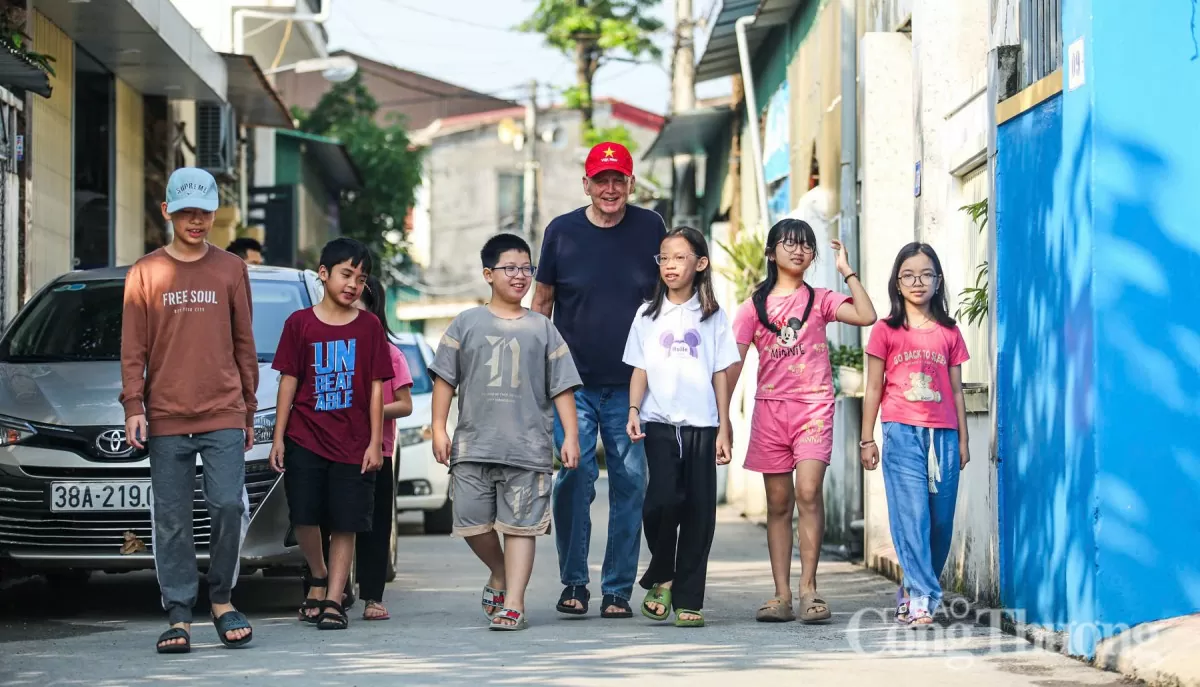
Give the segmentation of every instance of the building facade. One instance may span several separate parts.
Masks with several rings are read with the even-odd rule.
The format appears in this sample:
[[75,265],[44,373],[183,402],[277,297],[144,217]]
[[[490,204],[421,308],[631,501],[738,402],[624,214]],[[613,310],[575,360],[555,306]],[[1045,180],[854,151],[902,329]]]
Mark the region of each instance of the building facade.
[[[560,108],[539,110],[536,161],[536,221],[531,234],[523,228],[526,153],[514,145],[514,137],[524,120],[525,108],[510,108],[439,119],[413,135],[413,143],[424,147],[423,176],[408,238],[417,273],[408,279],[410,299],[397,305],[397,318],[411,328],[423,331],[429,341],[436,341],[444,328],[461,311],[485,301],[490,291],[481,276],[478,250],[489,237],[502,231],[523,234],[535,251],[539,251],[545,225],[556,216],[587,204],[582,185],[586,148],[581,136],[579,112]],[[663,117],[616,100],[597,101],[593,121],[597,128],[623,126],[629,131],[637,149],[645,150],[658,133]],[[658,191],[655,180],[668,173],[668,164],[640,162],[634,165],[644,203],[653,206]]]

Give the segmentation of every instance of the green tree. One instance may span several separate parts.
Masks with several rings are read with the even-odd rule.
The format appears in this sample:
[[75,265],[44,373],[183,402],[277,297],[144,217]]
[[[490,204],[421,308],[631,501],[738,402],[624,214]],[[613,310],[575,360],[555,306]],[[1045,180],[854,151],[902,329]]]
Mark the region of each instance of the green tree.
[[[406,131],[401,122],[394,119],[381,127],[375,120],[379,105],[363,83],[359,72],[351,80],[334,85],[311,111],[293,110],[303,131],[337,139],[345,145],[362,178],[364,188],[360,191],[343,193],[340,203],[340,226],[342,234],[366,243],[382,262],[396,265],[407,257],[402,240],[405,218],[414,203],[415,191],[421,181],[421,152],[412,148]],[[400,241],[388,240],[400,236]]]
[[646,58],[661,59],[661,50],[652,42],[652,35],[663,28],[663,23],[649,14],[660,4],[660,0],[538,0],[538,5],[529,19],[518,26],[520,31],[543,34],[548,45],[573,58],[576,69],[576,83],[566,94],[567,106],[580,111],[583,119],[582,130],[586,138],[592,129],[593,108],[592,87],[596,72],[607,63],[615,61],[639,62]]

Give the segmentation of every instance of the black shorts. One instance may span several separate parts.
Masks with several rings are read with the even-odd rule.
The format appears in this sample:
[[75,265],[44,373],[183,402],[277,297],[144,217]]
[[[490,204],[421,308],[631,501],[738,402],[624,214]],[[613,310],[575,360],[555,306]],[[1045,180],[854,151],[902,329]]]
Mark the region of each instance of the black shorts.
[[286,439],[284,463],[284,486],[289,506],[290,518],[292,526],[325,526],[332,532],[358,533],[371,531],[375,496],[375,484],[376,472],[361,473],[362,465],[336,462],[324,458]]

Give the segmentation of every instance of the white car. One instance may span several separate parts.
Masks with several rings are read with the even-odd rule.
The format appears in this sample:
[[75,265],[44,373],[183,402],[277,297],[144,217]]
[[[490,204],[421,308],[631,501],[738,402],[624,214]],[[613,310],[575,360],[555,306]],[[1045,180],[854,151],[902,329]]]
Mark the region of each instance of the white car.
[[[422,335],[409,333],[394,334],[393,341],[404,354],[414,381],[412,389],[413,411],[411,415],[397,420],[397,452],[399,459],[396,481],[396,512],[422,511],[425,534],[450,534],[452,527],[451,503],[449,499],[449,471],[434,459],[432,447],[432,420],[431,407],[433,383],[427,367],[433,361],[433,352]],[[454,420],[454,411],[452,407],[450,422]]]

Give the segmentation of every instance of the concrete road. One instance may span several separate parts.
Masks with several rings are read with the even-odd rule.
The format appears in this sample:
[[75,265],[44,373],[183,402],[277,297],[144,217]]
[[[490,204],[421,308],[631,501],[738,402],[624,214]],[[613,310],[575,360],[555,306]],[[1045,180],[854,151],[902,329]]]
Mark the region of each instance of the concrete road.
[[[636,616],[633,620],[600,620],[598,581],[594,581],[591,614],[581,620],[561,616],[552,609],[560,591],[553,539],[543,538],[530,592],[529,631],[514,633],[488,632],[478,601],[486,574],[461,540],[413,535],[402,538],[398,577],[385,598],[394,618],[381,622],[360,621],[361,604],[355,607],[348,631],[323,632],[294,620],[300,589],[298,579],[243,578],[234,599],[255,623],[256,640],[248,649],[230,652],[219,645],[211,622],[194,625],[192,654],[160,657],[152,651],[155,638],[165,627],[152,574],[97,576],[80,594],[57,596],[38,580],[0,592],[0,686],[116,685],[624,685],[899,685],[1042,686],[1124,684],[1120,677],[1038,649],[994,629],[959,622],[924,631],[899,628],[889,620],[895,587],[884,579],[848,563],[830,561],[821,565],[819,585],[835,616],[825,625],[755,623],[753,610],[772,593],[764,530],[722,511],[710,566],[705,629],[680,629]],[[604,493],[596,503],[597,525],[592,546],[593,580],[597,580],[604,547]]]

